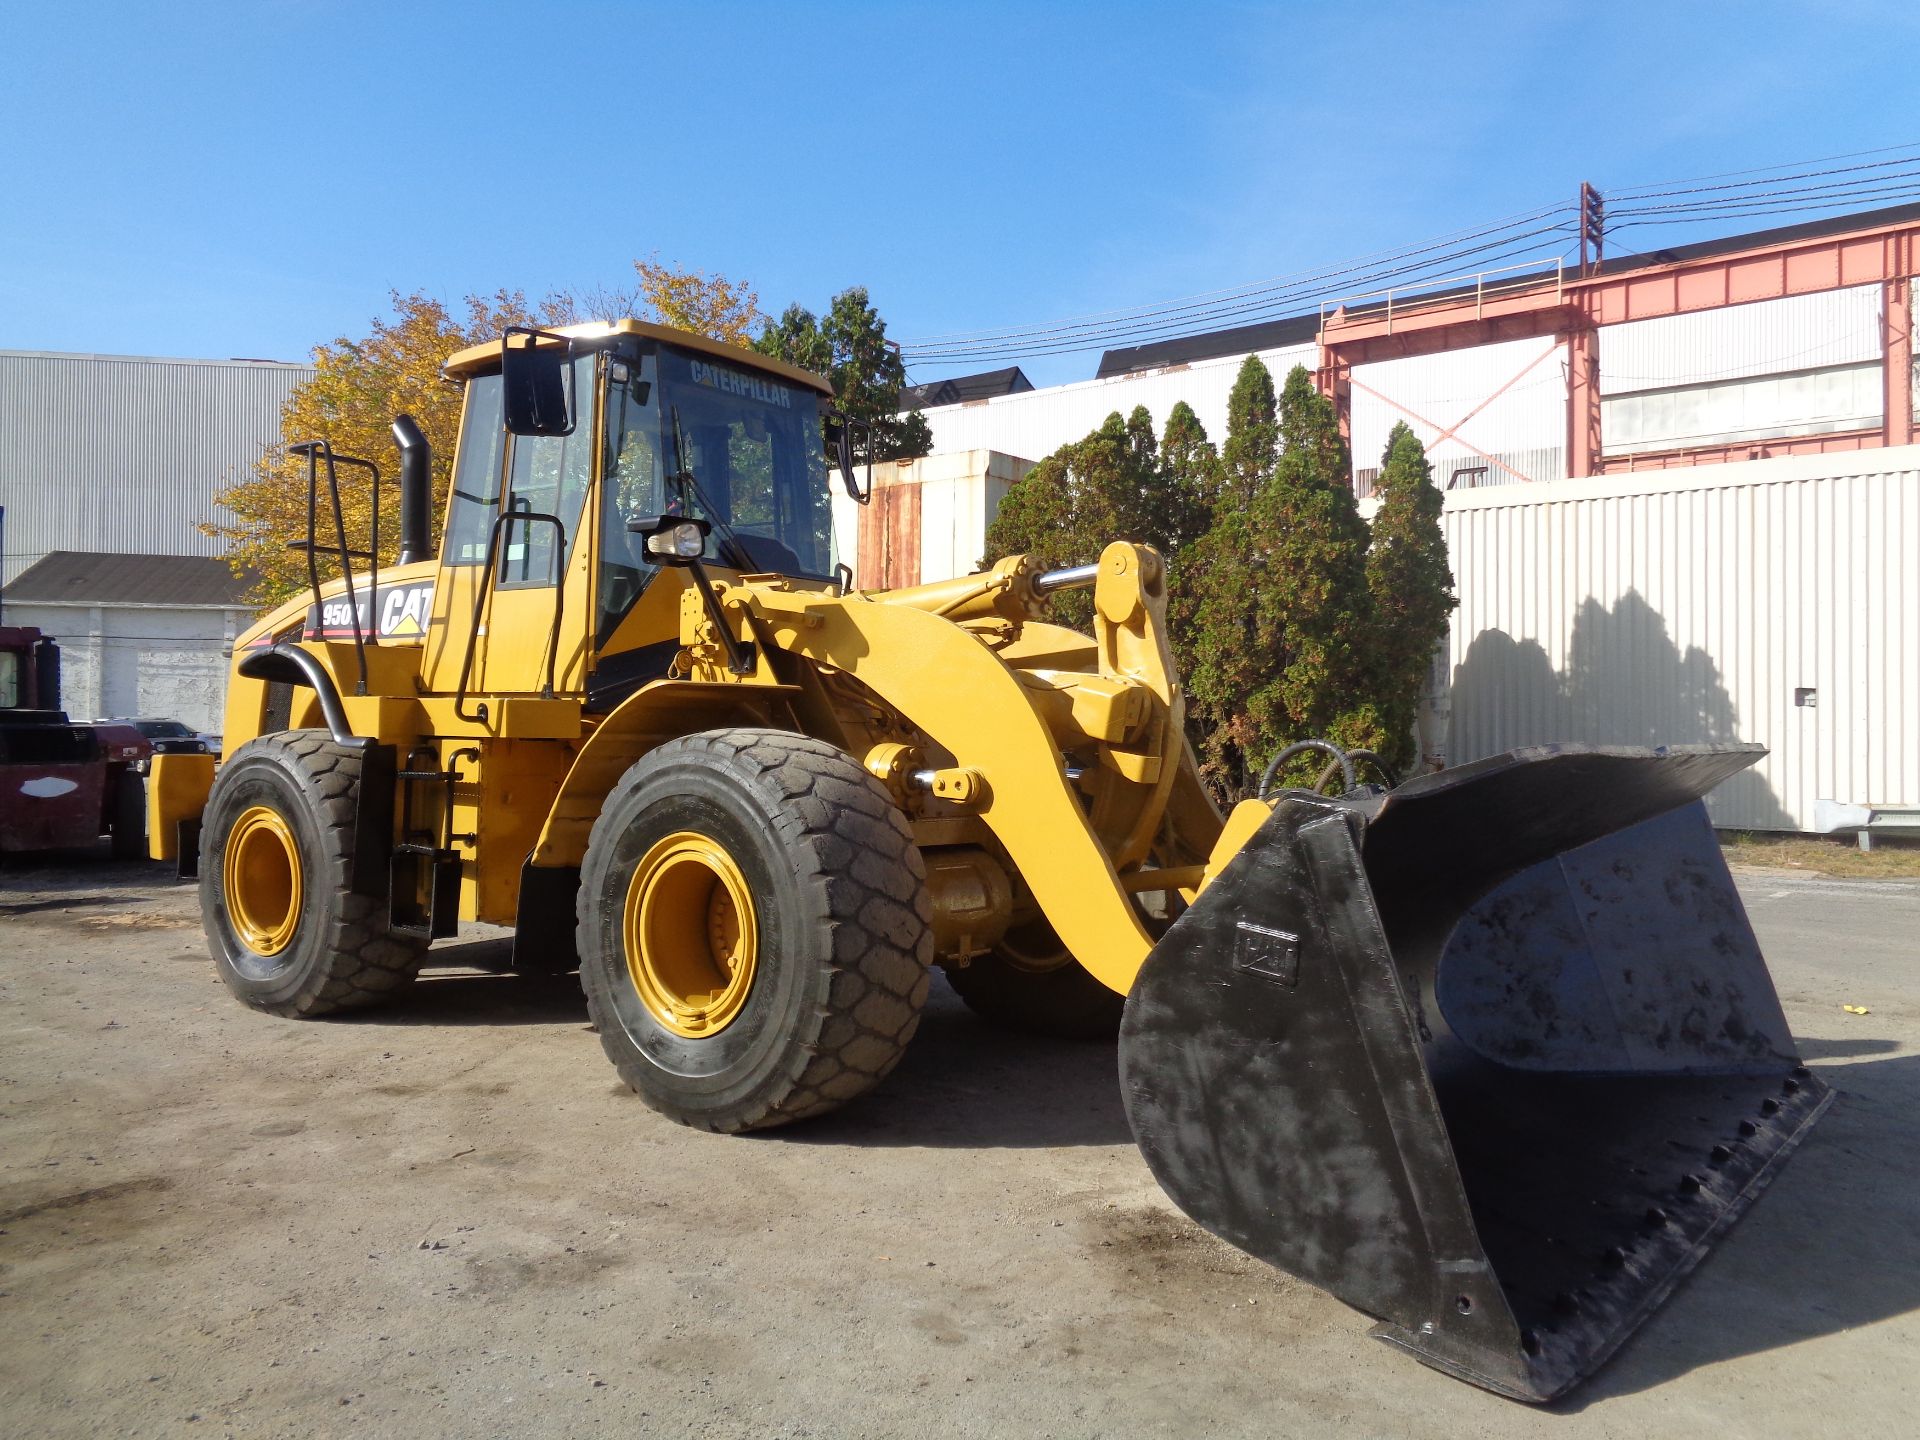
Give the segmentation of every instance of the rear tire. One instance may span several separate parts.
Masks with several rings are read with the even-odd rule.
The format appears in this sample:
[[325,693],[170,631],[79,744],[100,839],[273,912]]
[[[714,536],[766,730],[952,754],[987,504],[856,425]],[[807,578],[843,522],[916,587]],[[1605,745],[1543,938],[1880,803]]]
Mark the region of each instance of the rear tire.
[[671,740],[636,762],[609,794],[589,839],[576,902],[582,983],[603,1047],[624,1081],[652,1107],[685,1124],[727,1133],[766,1128],[825,1113],[870,1090],[896,1065],[916,1029],[930,980],[931,914],[923,863],[906,819],[878,781],[835,746],[788,732],[738,727]]
[[983,1019],[1022,1032],[1066,1039],[1111,1041],[1116,1037],[1126,998],[1108,988],[1069,955],[1051,927],[1042,919],[1013,928],[989,953],[974,957],[966,966],[949,966],[947,980],[968,1008]]
[[218,772],[202,819],[200,904],[212,958],[222,980],[245,1004],[284,1016],[318,1016],[386,1000],[413,981],[427,943],[388,932],[386,900],[351,893],[350,872],[361,761],[360,751],[334,743],[324,731],[296,730],[260,737],[242,746]]

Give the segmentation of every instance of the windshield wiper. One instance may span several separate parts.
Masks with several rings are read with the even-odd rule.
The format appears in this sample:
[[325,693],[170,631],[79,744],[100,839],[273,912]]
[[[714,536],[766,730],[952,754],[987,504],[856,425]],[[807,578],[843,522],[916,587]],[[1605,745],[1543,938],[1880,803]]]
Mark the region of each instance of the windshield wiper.
[[676,406],[670,406],[673,445],[676,470],[668,478],[681,488],[680,500],[683,506],[688,504],[688,490],[720,531],[723,546],[731,549],[736,565],[746,572],[756,569],[751,553],[733,529],[728,520],[707,494],[685,462],[680,422]]

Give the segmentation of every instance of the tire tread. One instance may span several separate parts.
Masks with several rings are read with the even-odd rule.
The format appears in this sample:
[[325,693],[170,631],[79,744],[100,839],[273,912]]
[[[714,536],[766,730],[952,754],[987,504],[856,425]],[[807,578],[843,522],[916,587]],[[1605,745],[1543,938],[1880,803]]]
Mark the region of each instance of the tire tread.
[[[757,1107],[717,1123],[681,1114],[658,1102],[639,1081],[645,1065],[602,1026],[603,1046],[630,1086],[650,1104],[683,1123],[731,1133],[767,1128],[823,1114],[870,1090],[897,1066],[916,1030],[932,976],[931,907],[922,859],[907,820],[878,782],[837,746],[796,733],[738,727],[705,732],[668,742],[627,772],[602,810],[610,813],[620,792],[645,782],[644,766],[710,757],[775,801],[775,827],[805,886],[816,887],[815,932],[796,941],[804,953],[821,957],[812,1027],[780,1081],[764,1090]],[[582,955],[591,939],[589,888],[582,885],[578,902]],[[598,821],[587,849],[608,842]]]
[[235,754],[235,762],[245,755],[278,755],[284,768],[302,779],[322,841],[322,853],[313,858],[319,874],[306,876],[309,885],[317,880],[336,897],[324,943],[328,957],[290,1000],[268,1004],[243,995],[247,1003],[279,1015],[312,1018],[382,1003],[412,981],[425,956],[425,942],[393,934],[386,928],[387,901],[351,892],[351,869],[356,815],[355,794],[362,764],[358,751],[339,745],[323,731],[290,730],[257,737]]

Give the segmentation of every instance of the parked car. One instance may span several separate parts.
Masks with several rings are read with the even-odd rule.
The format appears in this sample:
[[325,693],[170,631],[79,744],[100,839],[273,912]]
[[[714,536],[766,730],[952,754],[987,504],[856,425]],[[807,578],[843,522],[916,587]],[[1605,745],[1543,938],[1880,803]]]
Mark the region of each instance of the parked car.
[[[206,753],[219,754],[219,737],[196,731],[177,720],[142,717],[122,717],[110,723],[132,725],[147,740],[156,754],[190,753]],[[144,761],[139,768],[144,774]]]

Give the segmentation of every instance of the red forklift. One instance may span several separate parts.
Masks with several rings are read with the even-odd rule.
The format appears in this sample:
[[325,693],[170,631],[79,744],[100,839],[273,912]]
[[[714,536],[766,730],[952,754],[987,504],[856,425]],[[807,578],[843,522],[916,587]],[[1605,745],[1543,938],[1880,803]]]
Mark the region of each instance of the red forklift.
[[151,745],[132,724],[74,724],[60,708],[60,647],[36,628],[0,625],[0,860],[17,853],[90,846],[106,835],[115,859],[145,858],[144,787],[138,768],[151,754]]

